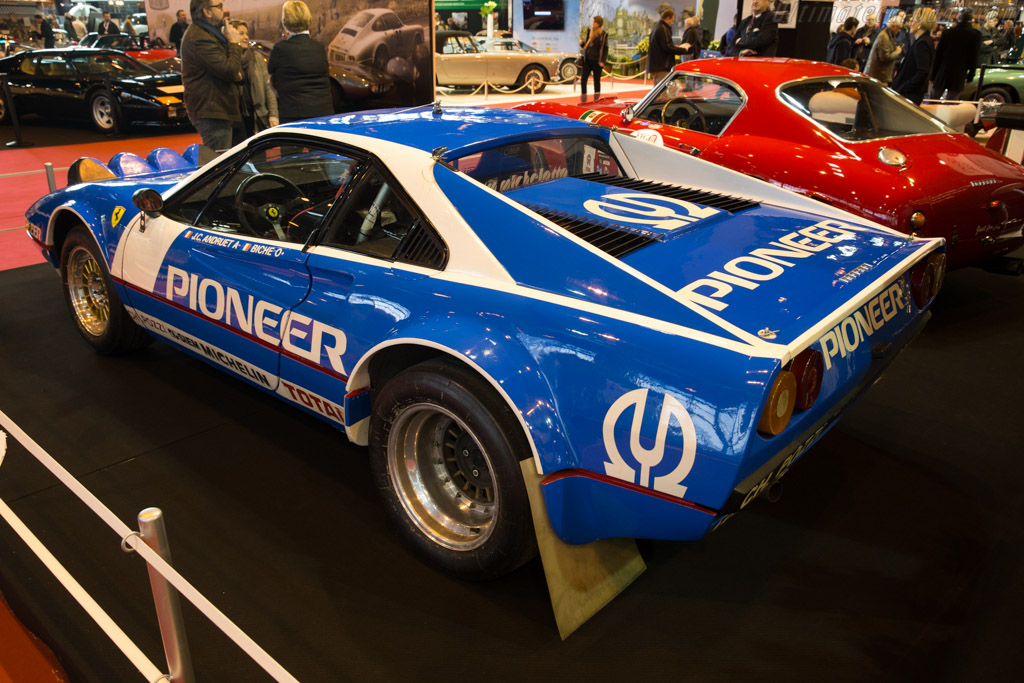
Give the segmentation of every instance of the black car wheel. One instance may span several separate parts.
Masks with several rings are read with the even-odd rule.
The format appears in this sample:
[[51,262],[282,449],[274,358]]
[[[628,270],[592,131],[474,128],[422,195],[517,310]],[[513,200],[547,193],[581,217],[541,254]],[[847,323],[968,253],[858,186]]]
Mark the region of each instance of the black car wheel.
[[373,64],[375,68],[382,72],[386,72],[387,64],[389,60],[388,51],[384,45],[379,45],[375,51]]
[[9,109],[7,104],[6,97],[0,92],[0,123],[5,125],[9,123]]
[[99,248],[92,236],[83,225],[72,229],[65,239],[61,253],[61,272],[66,303],[80,333],[95,350],[106,355],[130,351],[146,346],[152,340],[147,332],[133,321],[121,302],[113,284]]
[[507,405],[486,382],[463,365],[438,360],[421,363],[396,375],[374,396],[370,438],[371,467],[388,514],[412,548],[436,566],[465,579],[490,579],[513,571],[536,553],[536,543],[528,499],[518,461],[532,456],[521,427]]
[[89,109],[92,120],[97,129],[101,132],[114,132],[117,130],[119,121],[119,113],[117,105],[109,91],[101,90],[93,94],[90,99],[89,105]]

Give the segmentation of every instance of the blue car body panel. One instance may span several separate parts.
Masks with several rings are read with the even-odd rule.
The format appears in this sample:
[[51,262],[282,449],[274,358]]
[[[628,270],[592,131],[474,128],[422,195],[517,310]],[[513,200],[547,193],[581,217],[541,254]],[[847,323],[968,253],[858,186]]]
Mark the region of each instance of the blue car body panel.
[[[59,243],[71,222],[86,224],[100,247],[129,314],[151,333],[343,429],[357,442],[364,442],[373,409],[369,365],[377,354],[400,349],[400,356],[442,355],[458,359],[480,374],[512,409],[531,444],[551,524],[563,539],[576,543],[614,536],[690,539],[702,536],[786,471],[874,380],[928,317],[911,296],[911,268],[942,248],[939,242],[909,238],[851,217],[846,221],[757,200],[732,209],[670,198],[654,184],[622,189],[592,175],[550,177],[498,193],[450,163],[500,145],[581,137],[613,145],[611,133],[578,122],[525,112],[459,109],[436,113],[429,109],[345,115],[280,126],[250,142],[315,140],[344,151],[364,144],[365,165],[389,167],[450,254],[444,265],[405,262],[322,243],[324,227],[302,244],[140,215],[131,200],[139,187],[153,187],[171,200],[238,164],[247,147],[192,176],[175,160],[162,172],[70,187],[41,199],[28,211],[29,231],[57,268]],[[773,380],[806,348],[820,352],[824,365],[818,402],[796,413],[780,435],[766,438],[757,431]],[[576,223],[641,239],[636,249],[619,255],[573,231]],[[322,220],[329,226],[346,210],[341,200]]]

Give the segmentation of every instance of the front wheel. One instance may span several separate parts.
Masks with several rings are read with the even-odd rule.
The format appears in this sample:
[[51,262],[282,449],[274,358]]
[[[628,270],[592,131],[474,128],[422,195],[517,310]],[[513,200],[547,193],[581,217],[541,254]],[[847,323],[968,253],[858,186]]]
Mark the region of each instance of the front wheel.
[[133,321],[119,299],[98,246],[85,227],[75,227],[66,237],[61,254],[61,272],[66,303],[70,313],[80,333],[95,350],[104,354],[114,354],[142,348],[150,343],[152,337]]
[[544,69],[538,66],[530,66],[523,70],[518,81],[518,86],[527,86],[526,90],[535,93],[543,92],[548,75]]
[[118,114],[117,106],[110,92],[102,90],[93,94],[90,100],[89,109],[93,123],[98,130],[103,133],[116,132],[118,121]]
[[488,579],[513,571],[536,553],[536,543],[528,499],[518,461],[531,456],[522,428],[511,411],[488,384],[464,366],[444,361],[427,361],[406,370],[387,382],[374,400],[370,439],[371,468],[386,509],[406,541],[431,563],[464,579]]

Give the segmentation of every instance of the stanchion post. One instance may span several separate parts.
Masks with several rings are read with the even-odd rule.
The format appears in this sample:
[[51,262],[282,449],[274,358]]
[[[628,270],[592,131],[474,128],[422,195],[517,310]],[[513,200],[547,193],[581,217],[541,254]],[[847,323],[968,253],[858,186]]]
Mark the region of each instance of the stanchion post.
[[[175,683],[194,683],[195,679],[189,647],[184,627],[178,591],[153,567],[148,565],[149,574],[163,643],[171,679]],[[152,507],[140,512],[138,516],[139,529],[142,540],[170,565],[171,557],[162,511],[158,508]]]
[[6,147],[20,147],[31,146],[32,143],[26,143],[22,138],[20,124],[11,94],[9,83],[5,74],[2,78],[2,92],[15,135],[15,140],[6,143]]
[[57,188],[54,172],[53,164],[50,162],[45,162],[44,166],[49,192],[55,192]]

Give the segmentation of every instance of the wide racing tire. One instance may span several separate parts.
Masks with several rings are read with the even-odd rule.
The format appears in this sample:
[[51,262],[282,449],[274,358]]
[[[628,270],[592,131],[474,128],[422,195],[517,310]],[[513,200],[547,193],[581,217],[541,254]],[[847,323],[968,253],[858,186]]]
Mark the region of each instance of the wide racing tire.
[[519,461],[532,456],[520,423],[491,386],[466,367],[450,361],[432,360],[413,366],[390,379],[374,397],[369,440],[372,473],[387,511],[406,542],[430,563],[461,578],[476,580],[491,579],[513,571],[536,554],[536,537]]
[[79,332],[96,351],[103,354],[117,354],[145,347],[153,340],[147,332],[133,321],[121,302],[110,276],[104,259],[96,242],[84,226],[71,229],[64,242],[61,254],[61,273],[66,304]]

